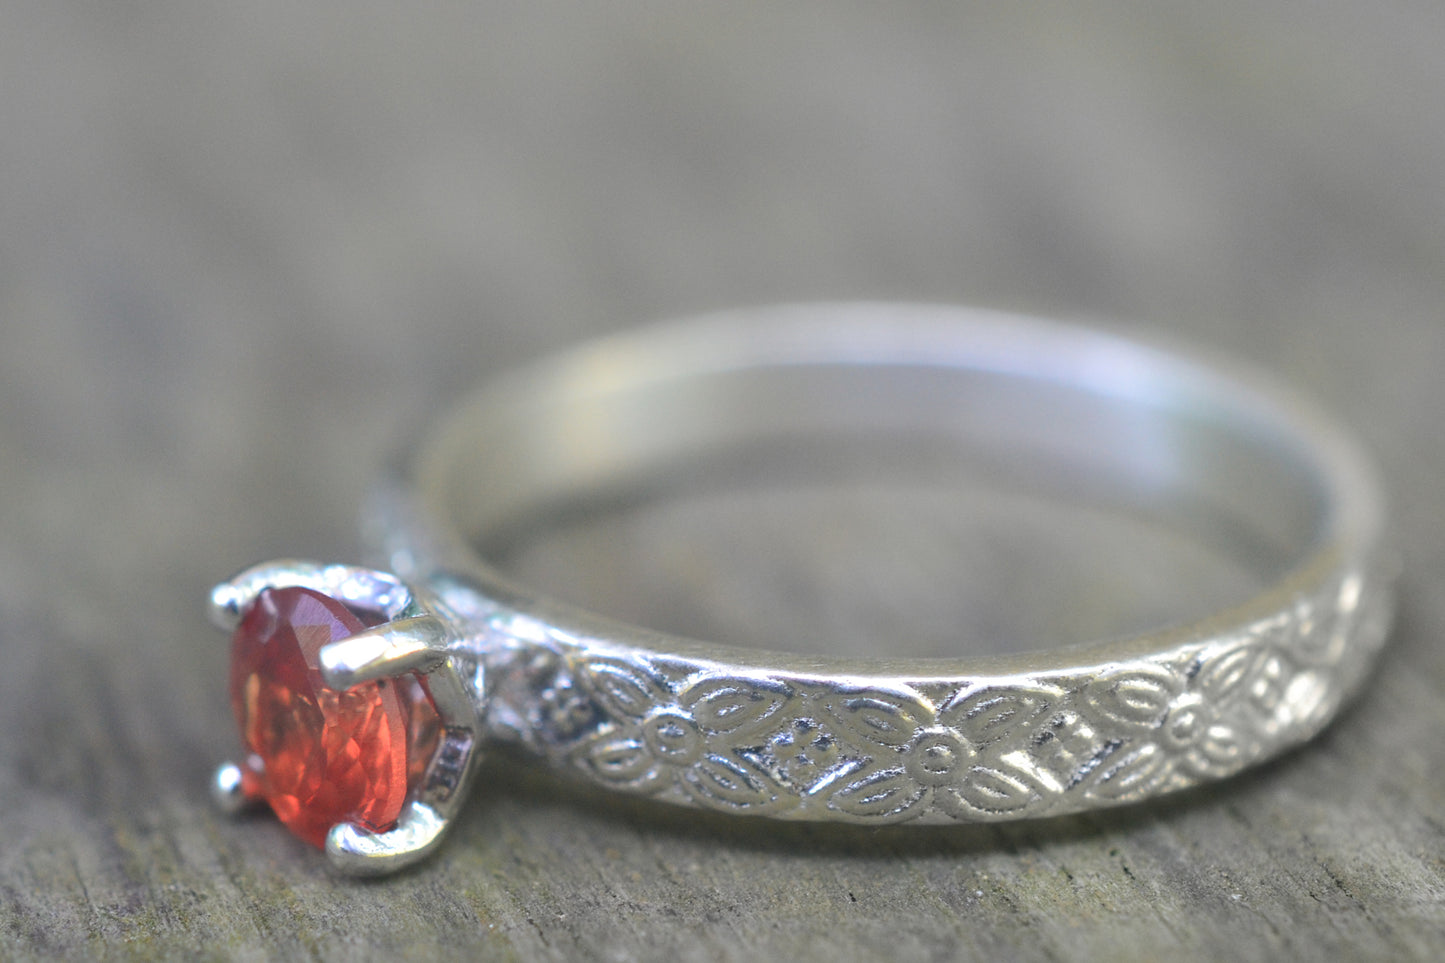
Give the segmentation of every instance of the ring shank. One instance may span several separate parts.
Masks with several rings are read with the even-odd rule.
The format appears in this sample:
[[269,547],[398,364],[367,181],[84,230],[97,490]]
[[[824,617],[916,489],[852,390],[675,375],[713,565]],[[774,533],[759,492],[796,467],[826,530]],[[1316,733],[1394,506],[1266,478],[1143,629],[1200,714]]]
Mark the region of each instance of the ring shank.
[[[604,341],[496,384],[467,400],[421,451],[404,515],[392,514],[386,545],[402,574],[449,586],[449,599],[477,627],[468,645],[484,672],[494,729],[612,787],[729,811],[853,821],[992,819],[1063,812],[1136,799],[1228,774],[1314,734],[1358,685],[1386,633],[1391,600],[1379,486],[1355,445],[1303,401],[1247,370],[1051,322],[945,307],[851,304],[794,306],[719,316]],[[984,475],[997,486],[1104,504],[1157,516],[1238,556],[1259,578],[1259,594],[1203,621],[1124,639],[990,658],[822,660],[686,640],[609,622],[514,586],[478,556],[577,506],[664,486],[728,484],[766,472],[825,472],[839,466],[885,474],[894,468]]]
[[609,356],[588,357],[510,390],[481,396],[459,417],[422,472],[426,494],[471,541],[485,545],[581,502],[680,476],[705,485],[708,477],[763,468],[769,451],[790,453],[793,464],[814,473],[850,452],[875,452],[885,438],[883,470],[905,451],[916,459],[949,460],[951,469],[986,470],[1003,484],[1058,488],[1075,498],[1083,491],[1134,506],[1161,504],[1206,515],[1207,529],[1222,525],[1283,568],[1337,536],[1353,501],[1339,472],[1329,472],[1318,431],[1303,431],[1275,399],[1240,397],[1245,388],[1140,346],[1077,330],[999,320],[1001,330],[960,329],[955,320],[845,319],[830,317],[810,332],[780,331],[786,320],[742,330],[732,323],[675,333],[671,344],[613,345]]

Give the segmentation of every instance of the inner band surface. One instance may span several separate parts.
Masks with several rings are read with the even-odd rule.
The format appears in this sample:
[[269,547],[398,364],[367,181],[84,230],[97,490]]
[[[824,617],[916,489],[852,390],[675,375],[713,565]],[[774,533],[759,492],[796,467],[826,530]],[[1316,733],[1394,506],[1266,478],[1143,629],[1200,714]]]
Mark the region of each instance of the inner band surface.
[[1252,377],[1096,332],[980,312],[910,306],[848,305],[788,308],[696,323],[605,342],[497,385],[465,403],[423,455],[417,483],[423,498],[453,530],[491,557],[548,520],[602,501],[652,496],[670,489],[826,478],[831,474],[984,479],[991,486],[1147,515],[1234,557],[1267,585],[1374,524],[1370,487],[1351,449],[1300,402]]

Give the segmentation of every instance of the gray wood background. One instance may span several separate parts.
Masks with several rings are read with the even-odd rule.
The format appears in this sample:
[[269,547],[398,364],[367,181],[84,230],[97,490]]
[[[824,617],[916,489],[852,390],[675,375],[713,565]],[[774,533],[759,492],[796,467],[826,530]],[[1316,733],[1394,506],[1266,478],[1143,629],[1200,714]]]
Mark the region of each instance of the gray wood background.
[[[12,0],[0,20],[0,957],[143,959],[1324,959],[1439,958],[1445,948],[1445,443],[1445,57],[1445,8],[1436,2],[925,4],[441,4]],[[1319,397],[1364,437],[1387,469],[1407,565],[1399,630],[1367,695],[1317,743],[1258,773],[1162,805],[1044,823],[912,835],[742,822],[604,798],[499,756],[441,856],[416,872],[375,883],[342,882],[268,818],[227,822],[207,805],[208,771],[235,746],[224,690],[225,644],[200,615],[207,586],[245,564],[278,554],[354,559],[356,512],[375,469],[435,410],[480,376],[600,331],[713,307],[804,298],[857,296],[953,301],[1140,321],[1257,361]],[[922,574],[903,566],[848,605],[890,620]],[[824,552],[806,524],[786,542],[804,572]],[[738,579],[701,607],[743,605],[761,580]],[[567,579],[566,553],[551,548],[528,563]],[[728,560],[726,526],[697,546]],[[785,592],[762,608],[793,619]]]

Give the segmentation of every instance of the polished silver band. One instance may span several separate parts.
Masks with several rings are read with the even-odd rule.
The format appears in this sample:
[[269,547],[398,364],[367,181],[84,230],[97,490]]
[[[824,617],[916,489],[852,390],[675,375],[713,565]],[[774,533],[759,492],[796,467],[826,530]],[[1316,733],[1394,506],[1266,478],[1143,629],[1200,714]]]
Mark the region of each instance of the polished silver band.
[[[1051,815],[1129,802],[1226,776],[1314,736],[1359,686],[1386,636],[1394,597],[1379,484],[1354,443],[1297,396],[1246,369],[1068,325],[958,308],[887,304],[815,304],[717,315],[604,340],[497,382],[467,399],[424,444],[404,483],[380,497],[375,531],[388,565],[411,584],[425,586],[464,629],[450,649],[480,709],[484,737],[512,741],[609,788],[732,813],[864,823],[939,823]],[[876,451],[880,470],[912,458],[987,476],[992,484],[1150,514],[1224,547],[1257,575],[1259,591],[1208,617],[1127,638],[987,656],[959,637],[956,658],[896,658],[886,638],[876,658],[798,656],[785,638],[767,651],[686,639],[609,621],[513,584],[480,554],[554,514],[666,485],[733,484],[759,471],[817,469],[858,450]]]

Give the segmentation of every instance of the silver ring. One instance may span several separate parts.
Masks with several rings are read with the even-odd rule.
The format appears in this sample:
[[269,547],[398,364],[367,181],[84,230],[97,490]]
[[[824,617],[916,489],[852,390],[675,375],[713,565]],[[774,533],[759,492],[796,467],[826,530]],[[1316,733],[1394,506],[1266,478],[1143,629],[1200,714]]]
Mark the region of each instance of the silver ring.
[[[461,799],[484,743],[511,742],[608,789],[729,813],[874,825],[955,823],[1049,816],[1139,801],[1233,774],[1314,737],[1361,685],[1388,633],[1395,572],[1378,478],[1355,442],[1299,396],[1242,366],[1100,332],[1034,319],[959,308],[893,304],[813,304],[721,314],[606,339],[500,380],[467,398],[425,442],[400,483],[383,486],[370,522],[391,571],[287,561],[255,567],[214,589],[212,620],[234,631],[231,695],[243,730],[244,756],[219,768],[213,790],[227,810],[261,799],[346,873],[387,872],[432,852]],[[1208,616],[1116,639],[973,657],[965,637],[950,658],[897,657],[888,638],[874,657],[816,656],[698,641],[607,620],[512,583],[477,552],[558,513],[670,484],[732,484],[775,464],[792,471],[900,439],[938,465],[986,473],[992,484],[1146,513],[1227,548],[1257,577],[1253,593]]]

